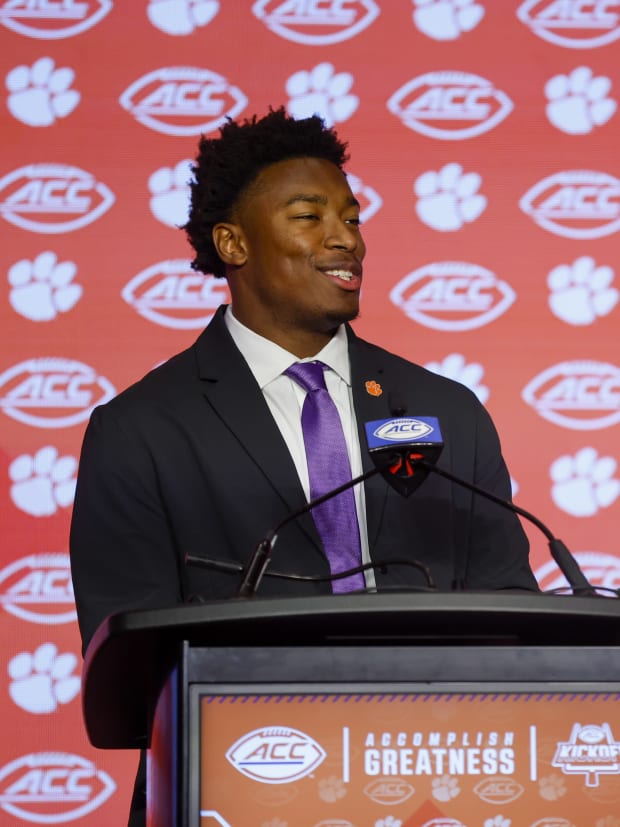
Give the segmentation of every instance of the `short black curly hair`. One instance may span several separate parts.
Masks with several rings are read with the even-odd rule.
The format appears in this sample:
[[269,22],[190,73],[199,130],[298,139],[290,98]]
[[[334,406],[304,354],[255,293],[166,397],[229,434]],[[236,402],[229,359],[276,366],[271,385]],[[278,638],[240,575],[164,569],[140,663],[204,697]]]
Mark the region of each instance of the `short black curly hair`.
[[301,157],[320,158],[331,162],[342,170],[348,159],[347,144],[341,141],[333,129],[327,127],[318,115],[298,120],[291,118],[282,107],[270,110],[262,119],[254,116],[239,123],[229,120],[221,127],[219,138],[201,138],[196,162],[193,168],[194,179],[190,184],[191,195],[188,221],[184,226],[188,239],[196,254],[191,266],[196,270],[221,277],[225,276],[225,267],[217,252],[212,239],[212,228],[219,222],[232,220],[232,213],[241,196],[264,168],[280,161]]

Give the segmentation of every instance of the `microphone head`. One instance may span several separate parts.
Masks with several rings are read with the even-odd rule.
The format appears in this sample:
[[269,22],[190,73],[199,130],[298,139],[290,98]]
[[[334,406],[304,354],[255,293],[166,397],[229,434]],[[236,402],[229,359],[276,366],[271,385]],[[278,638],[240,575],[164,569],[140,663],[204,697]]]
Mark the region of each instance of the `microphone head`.
[[414,463],[416,459],[421,459],[430,464],[436,464],[444,445],[437,417],[418,416],[420,417],[396,417],[369,422],[365,424],[366,435],[369,453],[375,465],[389,484],[401,495],[408,496],[421,485],[429,473],[428,469]]

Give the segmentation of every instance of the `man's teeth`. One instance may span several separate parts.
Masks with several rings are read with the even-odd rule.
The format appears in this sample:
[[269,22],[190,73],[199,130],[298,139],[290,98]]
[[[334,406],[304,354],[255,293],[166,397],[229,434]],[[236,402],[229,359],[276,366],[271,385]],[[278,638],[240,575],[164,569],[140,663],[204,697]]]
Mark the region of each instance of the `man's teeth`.
[[352,271],[340,270],[327,270],[327,274],[337,277],[344,280],[348,281],[352,280],[353,276]]

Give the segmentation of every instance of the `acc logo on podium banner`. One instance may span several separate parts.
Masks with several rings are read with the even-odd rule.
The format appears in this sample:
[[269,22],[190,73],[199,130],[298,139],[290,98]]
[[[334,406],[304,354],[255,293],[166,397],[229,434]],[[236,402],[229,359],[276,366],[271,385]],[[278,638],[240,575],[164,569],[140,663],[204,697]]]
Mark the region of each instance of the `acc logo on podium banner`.
[[275,784],[288,783],[299,779],[309,774],[322,763],[326,756],[325,751],[316,741],[306,734],[298,730],[282,727],[269,727],[255,730],[243,736],[231,746],[226,755],[227,759],[237,770],[250,778],[264,783]]

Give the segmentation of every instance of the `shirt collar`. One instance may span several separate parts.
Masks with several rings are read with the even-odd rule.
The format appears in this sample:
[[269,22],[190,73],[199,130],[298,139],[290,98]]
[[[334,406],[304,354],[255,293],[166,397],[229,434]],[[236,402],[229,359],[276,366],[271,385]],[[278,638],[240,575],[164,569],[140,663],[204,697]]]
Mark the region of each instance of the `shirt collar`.
[[321,361],[334,371],[347,385],[351,385],[351,373],[348,352],[348,342],[345,325],[340,325],[333,337],[317,354],[310,358],[301,360],[280,346],[252,331],[235,318],[230,304],[226,310],[224,317],[227,328],[233,340],[248,364],[261,389],[263,389],[297,361]]

